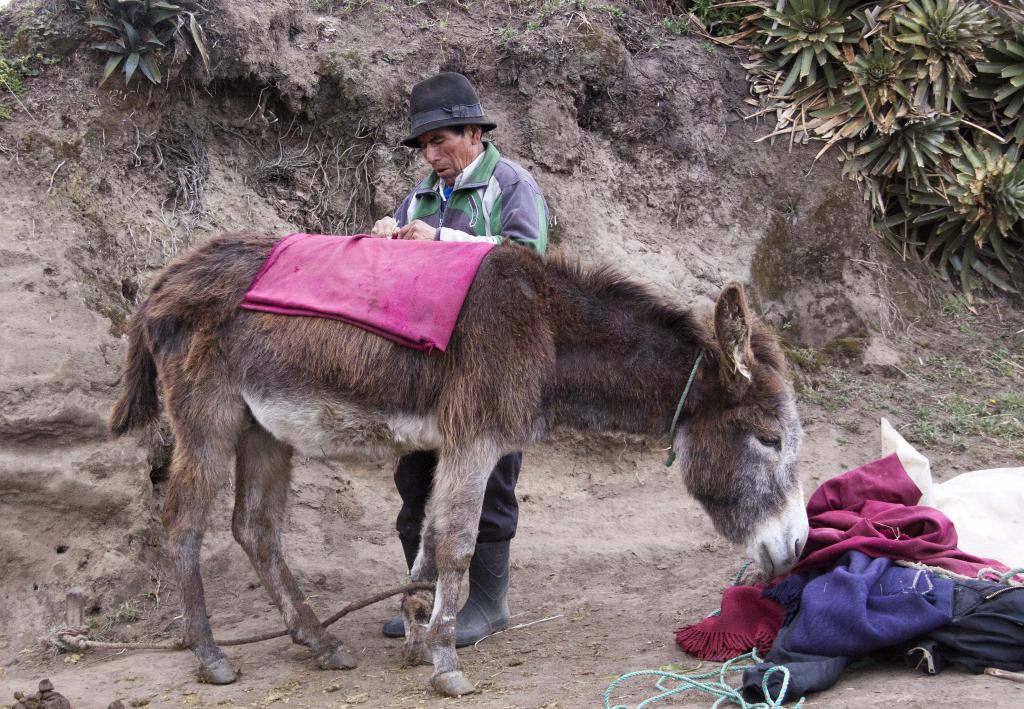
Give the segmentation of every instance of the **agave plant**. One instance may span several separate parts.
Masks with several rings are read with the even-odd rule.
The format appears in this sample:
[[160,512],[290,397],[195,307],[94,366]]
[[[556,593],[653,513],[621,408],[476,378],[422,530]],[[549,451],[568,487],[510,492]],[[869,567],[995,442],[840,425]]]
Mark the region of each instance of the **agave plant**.
[[908,184],[927,185],[944,158],[958,154],[958,147],[954,136],[960,121],[954,117],[936,117],[931,119],[909,122],[887,133],[879,133],[852,148],[843,165],[843,174],[855,177],[888,178],[902,177]]
[[102,5],[106,15],[92,17],[88,24],[111,36],[111,40],[94,44],[95,48],[109,53],[100,84],[104,83],[123,63],[125,83],[129,83],[138,69],[154,85],[162,80],[162,70],[158,52],[173,45],[174,53],[197,54],[208,69],[209,65],[204,32],[197,15],[207,10],[193,0],[178,0],[174,3],[163,0],[103,0]]
[[1024,107],[1024,24],[1013,23],[1010,27],[1013,34],[1008,38],[998,40],[986,52],[986,61],[976,63],[976,67],[980,75],[979,82],[968,90],[969,96],[990,100],[994,105],[994,118],[1001,128],[1006,129],[1018,143],[1024,143],[1024,116],[1021,111]]
[[852,62],[846,65],[852,80],[843,90],[843,101],[851,117],[868,115],[880,132],[887,133],[893,130],[899,119],[905,118],[913,112],[913,84],[917,74],[904,55],[890,51],[879,38],[870,44],[870,51],[856,56]]
[[[848,60],[846,66],[850,80],[844,84],[837,100],[830,93],[826,98],[832,105],[810,111],[816,122],[813,129],[818,137],[828,141],[828,147],[841,140],[860,137],[875,132],[888,134],[894,130],[902,119],[914,117],[911,82],[915,76],[913,70],[908,67],[902,55],[887,50],[882,42],[876,39],[865,52],[857,55],[849,44],[843,48]],[[861,42],[862,49],[868,46],[866,42]]]
[[[1024,172],[1019,155],[1024,151],[1024,0],[753,0],[763,11],[759,18],[747,17],[761,42],[753,62],[745,64],[760,98],[758,116],[775,112],[777,125],[764,139],[786,134],[823,140],[818,158],[833,146],[840,146],[844,174],[859,181],[878,212],[878,230],[899,250],[935,259],[942,270],[957,273],[965,293],[982,277],[1001,288],[1024,294]],[[1013,138],[1009,147],[1002,143],[1002,136]]]
[[853,31],[853,20],[849,11],[853,3],[849,0],[789,0],[773,8],[766,9],[760,22],[761,34],[766,41],[763,51],[768,53],[779,52],[775,68],[780,71],[789,71],[778,93],[782,95],[788,94],[800,79],[806,87],[811,87],[822,78],[830,89],[839,87],[835,69],[843,67],[844,57],[841,46],[858,40],[857,33]]
[[972,65],[983,57],[983,48],[993,40],[993,19],[983,3],[958,0],[909,0],[902,11],[894,14],[894,24],[889,41],[895,51],[906,50],[915,67],[918,83],[914,98],[919,111],[925,113],[935,110],[949,112],[957,99],[959,88],[973,78]]
[[[887,227],[902,226],[905,232],[915,230],[923,241],[923,255],[937,258],[941,269],[950,267],[958,271],[963,289],[968,293],[976,280],[973,273],[977,272],[999,287],[1010,290],[1021,288],[1019,270],[1024,254],[1024,163],[1020,162],[1021,146],[1014,145],[1004,149],[992,141],[983,141],[978,147],[961,140],[960,155],[951,162],[951,170],[943,172],[941,190],[933,190],[923,186],[911,186],[906,199],[900,198],[900,213],[885,222]],[[1003,268],[1012,284],[1000,272]]]

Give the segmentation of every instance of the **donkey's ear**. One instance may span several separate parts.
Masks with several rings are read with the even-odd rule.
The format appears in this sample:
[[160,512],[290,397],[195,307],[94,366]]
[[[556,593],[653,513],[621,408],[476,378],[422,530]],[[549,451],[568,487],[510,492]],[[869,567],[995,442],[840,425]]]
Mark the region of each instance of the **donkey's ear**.
[[723,353],[723,358],[720,368],[720,376],[723,383],[734,395],[739,396],[744,392],[752,377],[752,370],[755,363],[750,345],[752,320],[741,283],[731,282],[724,287],[717,301],[715,311],[715,326],[716,336]]

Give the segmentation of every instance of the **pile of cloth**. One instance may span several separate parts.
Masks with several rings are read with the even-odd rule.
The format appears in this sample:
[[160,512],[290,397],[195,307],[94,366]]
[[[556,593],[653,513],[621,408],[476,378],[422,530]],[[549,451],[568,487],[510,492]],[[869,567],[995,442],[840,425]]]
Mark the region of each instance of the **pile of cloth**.
[[[971,472],[940,485],[932,485],[928,463],[883,418],[883,458],[826,481],[813,494],[806,505],[811,531],[800,562],[790,574],[759,584],[733,586],[724,593],[719,613],[675,632],[680,648],[702,659],[723,661],[758,647],[766,661],[744,671],[742,694],[747,701],[789,701],[832,686],[847,667],[866,662],[885,662],[913,666],[933,675],[952,665],[977,674],[990,667],[1010,671],[1024,671],[1024,574],[1015,574],[1005,562],[1024,567],[1024,468]],[[788,683],[782,695],[784,674],[768,670],[779,665],[788,668]]]

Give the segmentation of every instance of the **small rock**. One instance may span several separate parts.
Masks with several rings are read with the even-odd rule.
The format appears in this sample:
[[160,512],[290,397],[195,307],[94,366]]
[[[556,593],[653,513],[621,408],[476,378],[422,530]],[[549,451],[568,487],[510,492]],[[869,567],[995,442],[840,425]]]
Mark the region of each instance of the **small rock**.
[[11,709],[71,709],[70,702],[64,697],[53,689],[53,685],[47,678],[39,682],[39,693],[26,697],[22,692],[14,692],[16,702]]
[[338,684],[331,684],[323,691],[326,693],[331,693],[339,691],[342,687]]

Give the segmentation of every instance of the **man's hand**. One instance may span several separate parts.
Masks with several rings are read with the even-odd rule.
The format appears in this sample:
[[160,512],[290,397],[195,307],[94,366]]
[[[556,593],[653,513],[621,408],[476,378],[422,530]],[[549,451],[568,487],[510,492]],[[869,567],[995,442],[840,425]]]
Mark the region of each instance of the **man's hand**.
[[414,220],[407,225],[398,229],[396,237],[400,239],[421,240],[434,240],[437,232],[437,229],[420,220]]
[[394,238],[399,229],[396,220],[390,216],[386,216],[375,223],[370,233],[374,236],[389,238]]

